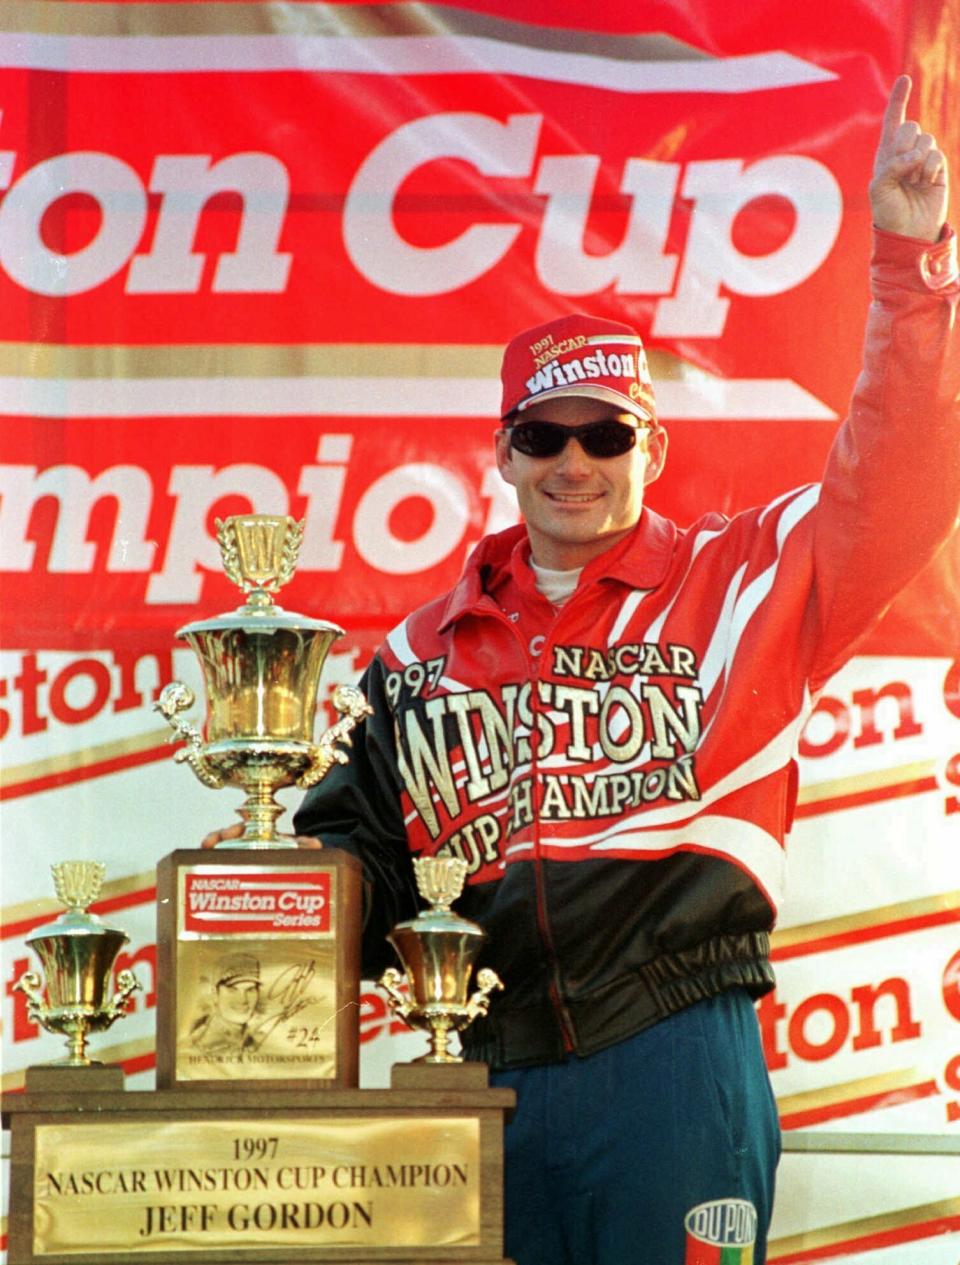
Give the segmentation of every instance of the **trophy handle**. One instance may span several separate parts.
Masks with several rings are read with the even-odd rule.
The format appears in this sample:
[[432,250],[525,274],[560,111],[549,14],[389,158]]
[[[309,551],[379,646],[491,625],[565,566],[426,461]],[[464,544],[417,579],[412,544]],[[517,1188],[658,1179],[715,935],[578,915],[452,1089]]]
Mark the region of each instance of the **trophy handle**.
[[503,990],[504,986],[498,975],[490,968],[486,967],[479,970],[476,977],[478,986],[468,1001],[466,1008],[471,1022],[477,1017],[486,1015],[489,1009],[491,993],[496,990]]
[[118,989],[111,1000],[108,1012],[110,1022],[127,1014],[127,1001],[135,991],[142,990],[142,984],[132,970],[125,969],[119,972],[117,979]]
[[351,747],[351,733],[363,717],[373,714],[373,710],[360,690],[350,685],[341,685],[333,692],[332,703],[340,717],[310,749],[311,762],[297,780],[296,785],[302,789],[307,789],[321,780],[334,763],[346,764],[349,758],[346,752],[336,747],[337,742]]
[[36,972],[26,971],[17,980],[13,986],[14,991],[20,991],[24,993],[28,1001],[27,1010],[30,1021],[40,1021],[45,1002],[42,979]]
[[379,986],[387,993],[394,1013],[402,1020],[406,1021],[412,1007],[410,999],[401,992],[399,987],[405,976],[396,968],[391,966],[384,971],[378,982]]
[[220,789],[224,784],[223,780],[206,759],[202,737],[195,725],[179,718],[178,713],[193,706],[195,699],[193,691],[181,681],[173,681],[166,685],[161,692],[159,698],[153,705],[153,710],[159,712],[178,736],[186,741],[187,745],[174,753],[174,761],[178,763],[186,762],[203,784],[213,789]]

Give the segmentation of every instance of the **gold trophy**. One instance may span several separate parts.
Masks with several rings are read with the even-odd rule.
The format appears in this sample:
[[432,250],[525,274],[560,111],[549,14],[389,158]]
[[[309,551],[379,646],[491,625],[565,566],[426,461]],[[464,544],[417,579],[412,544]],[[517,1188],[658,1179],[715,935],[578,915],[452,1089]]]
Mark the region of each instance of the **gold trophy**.
[[337,849],[298,850],[292,837],[279,834],[275,823],[284,810],[274,793],[293,784],[305,789],[320,780],[335,763],[346,764],[353,728],[371,709],[355,686],[339,686],[332,695],[339,719],[317,742],[313,740],[318,687],[326,655],[344,631],[334,624],[281,609],[273,595],[293,576],[305,526],[290,517],[253,514],[216,521],[225,574],[246,594],[245,604],[229,613],[188,624],[177,633],[196,652],[202,671],[207,710],[203,731],[179,715],[195,701],[187,686],[176,680],[163,689],[156,707],[186,744],[174,754],[208,787],[236,786],[245,792],[242,836],[221,841],[216,849],[174,850],[158,866],[158,943],[157,1082],[161,1088],[221,1089],[266,1082],[287,1088],[352,1087],[357,1081],[360,864]]
[[467,862],[451,857],[420,858],[413,863],[418,890],[431,907],[412,920],[398,924],[388,938],[402,960],[409,984],[410,996],[402,993],[403,974],[392,966],[381,975],[380,986],[388,993],[394,1013],[411,1027],[427,1029],[430,1037],[430,1051],[415,1062],[434,1063],[461,1063],[463,1058],[448,1052],[449,1033],[466,1028],[476,1017],[487,1014],[491,992],[504,986],[492,968],[482,968],[477,974],[477,989],[468,997],[474,961],[487,935],[479,925],[452,912],[451,905],[462,893],[467,871]]
[[108,984],[118,953],[129,937],[120,929],[107,925],[87,908],[99,896],[106,867],[99,862],[69,861],[51,866],[57,897],[66,908],[55,922],[34,931],[25,938],[39,956],[44,969],[46,987],[37,972],[25,972],[13,986],[28,997],[28,1016],[49,1031],[67,1036],[69,1055],[58,1065],[83,1068],[97,1064],[86,1056],[87,1033],[106,1029],[127,1013],[127,999],[141,986],[132,971],[122,970],[117,977],[118,991],[107,1001]]
[[334,763],[347,763],[348,756],[337,744],[350,745],[350,732],[370,709],[360,691],[346,684],[335,689],[332,701],[340,719],[314,743],[314,717],[320,676],[329,648],[344,632],[332,623],[287,612],[274,603],[272,595],[292,578],[305,526],[288,516],[244,515],[216,521],[225,574],[247,594],[246,604],[232,612],[185,626],[176,634],[190,644],[201,662],[207,702],[206,741],[196,726],[178,716],[195,702],[192,690],[177,680],[165,686],[155,707],[187,745],[175,752],[174,760],[187,763],[203,784],[214,789],[227,785],[242,787],[248,797],[238,812],[245,826],[241,839],[227,841],[227,847],[243,849],[290,848],[292,840],[277,833],[275,823],[285,809],[273,798],[277,789],[294,785],[306,789],[320,780]]

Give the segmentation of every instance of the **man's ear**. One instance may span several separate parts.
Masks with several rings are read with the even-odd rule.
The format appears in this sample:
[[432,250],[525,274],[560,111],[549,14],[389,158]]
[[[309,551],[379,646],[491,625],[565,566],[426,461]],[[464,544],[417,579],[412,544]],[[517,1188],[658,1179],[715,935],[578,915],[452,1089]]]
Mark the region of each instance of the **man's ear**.
[[668,438],[666,431],[659,427],[652,431],[648,432],[646,443],[648,461],[644,475],[644,485],[647,486],[655,481],[661,474],[666,461]]
[[502,478],[509,484],[514,484],[512,464],[512,451],[507,430],[504,428],[497,432],[495,443],[495,452],[498,469]]

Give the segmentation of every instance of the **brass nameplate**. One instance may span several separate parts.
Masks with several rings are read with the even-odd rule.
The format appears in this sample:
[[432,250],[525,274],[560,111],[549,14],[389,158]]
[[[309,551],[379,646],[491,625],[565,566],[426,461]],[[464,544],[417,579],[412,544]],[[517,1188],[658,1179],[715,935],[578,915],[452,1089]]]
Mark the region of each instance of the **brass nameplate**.
[[335,872],[329,869],[274,866],[200,866],[180,869],[176,958],[177,996],[176,1075],[179,1081],[237,1078],[252,1080],[332,1078],[337,1074],[335,1017],[337,1010]]
[[33,1249],[35,1256],[89,1252],[94,1244],[98,1254],[195,1252],[200,1249],[246,1252],[279,1247],[468,1247],[480,1244],[479,1120],[459,1117],[376,1117],[358,1115],[333,1119],[177,1122],[118,1124],[37,1125]]

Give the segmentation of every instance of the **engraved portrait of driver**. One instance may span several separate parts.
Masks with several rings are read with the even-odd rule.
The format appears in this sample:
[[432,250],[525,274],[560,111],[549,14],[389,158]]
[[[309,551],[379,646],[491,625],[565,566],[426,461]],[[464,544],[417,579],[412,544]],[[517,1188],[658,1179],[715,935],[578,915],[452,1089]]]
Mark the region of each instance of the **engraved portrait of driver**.
[[233,1054],[240,1058],[256,1049],[263,1037],[257,1021],[261,1007],[260,961],[252,954],[234,953],[225,956],[218,962],[208,1010],[191,1027],[189,1037],[192,1046],[209,1054],[226,1055]]

